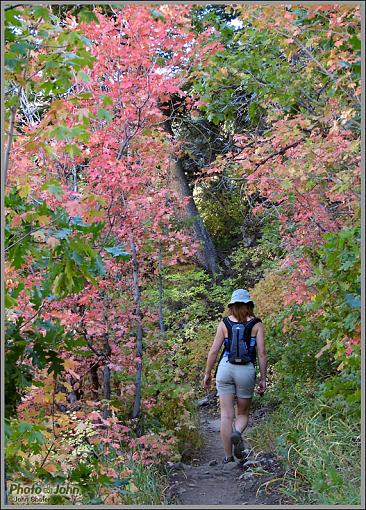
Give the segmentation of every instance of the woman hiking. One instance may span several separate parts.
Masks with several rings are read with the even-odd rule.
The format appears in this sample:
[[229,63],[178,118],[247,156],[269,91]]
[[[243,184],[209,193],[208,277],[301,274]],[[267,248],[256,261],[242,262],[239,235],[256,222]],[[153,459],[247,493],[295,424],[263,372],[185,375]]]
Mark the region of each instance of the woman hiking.
[[[263,323],[254,315],[254,304],[248,292],[242,288],[234,291],[228,306],[228,311],[218,326],[214,341],[208,355],[203,385],[209,391],[212,381],[211,373],[221,346],[224,342],[224,348],[217,368],[216,381],[217,392],[220,399],[221,422],[220,433],[225,452],[224,464],[235,461],[233,454],[239,459],[243,458],[244,443],[242,437],[242,432],[247,428],[250,407],[254,391],[256,375],[256,350],[258,354],[260,377],[257,391],[262,396],[266,389],[266,360]],[[236,399],[237,410],[236,417],[234,407]]]

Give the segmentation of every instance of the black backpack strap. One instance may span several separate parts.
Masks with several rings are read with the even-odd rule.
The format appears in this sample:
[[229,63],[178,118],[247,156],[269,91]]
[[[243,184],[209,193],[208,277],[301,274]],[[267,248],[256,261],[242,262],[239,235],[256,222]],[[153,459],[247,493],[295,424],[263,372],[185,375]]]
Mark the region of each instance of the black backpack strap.
[[228,331],[228,337],[230,337],[231,325],[230,319],[227,318],[229,317],[225,317],[224,316],[223,321]]
[[245,325],[247,329],[251,333],[252,330],[254,326],[255,325],[260,322],[262,322],[260,318],[256,317],[253,318],[253,319],[246,324]]
[[[247,342],[247,346],[249,350],[250,348],[250,343],[252,331],[253,327],[258,323],[262,322],[260,318],[256,317],[248,324],[248,333],[246,336],[245,341]],[[251,353],[252,362],[255,367],[256,365],[256,347],[254,347],[254,349]]]
[[257,323],[261,323],[262,322],[260,318],[256,317],[253,319],[253,323],[250,329],[251,332],[253,328]]
[[255,317],[247,323],[245,325],[244,337],[244,341],[246,342],[248,349],[249,347],[249,346],[251,335],[252,330],[254,326],[255,325],[260,322],[263,322],[257,317]]

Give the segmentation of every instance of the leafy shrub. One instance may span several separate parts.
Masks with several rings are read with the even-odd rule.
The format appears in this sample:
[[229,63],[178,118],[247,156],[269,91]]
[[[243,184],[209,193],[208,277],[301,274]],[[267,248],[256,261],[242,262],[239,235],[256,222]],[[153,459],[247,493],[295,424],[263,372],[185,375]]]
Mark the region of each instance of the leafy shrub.
[[[339,233],[325,234],[325,243],[308,253],[313,264],[313,276],[306,282],[313,290],[313,298],[308,302],[284,307],[286,273],[270,273],[252,289],[260,311],[265,314],[266,338],[268,358],[274,373],[272,386],[264,401],[274,402],[277,408],[269,420],[255,429],[250,437],[261,448],[275,449],[289,465],[297,477],[285,481],[285,489],[295,500],[310,504],[359,504],[360,498],[360,281],[360,226],[343,228]],[[274,302],[273,292],[280,298]]]

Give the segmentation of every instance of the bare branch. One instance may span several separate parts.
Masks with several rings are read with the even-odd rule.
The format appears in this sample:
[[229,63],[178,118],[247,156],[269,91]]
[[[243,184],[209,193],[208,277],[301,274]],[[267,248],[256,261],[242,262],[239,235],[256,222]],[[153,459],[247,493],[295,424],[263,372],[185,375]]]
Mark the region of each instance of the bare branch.
[[[13,106],[11,109],[10,126],[8,138],[7,149],[6,147],[4,166],[4,184],[6,187],[7,178],[9,163],[11,149],[14,133],[15,119],[17,111],[17,107]],[[20,90],[19,88],[18,99],[19,97],[21,88]]]

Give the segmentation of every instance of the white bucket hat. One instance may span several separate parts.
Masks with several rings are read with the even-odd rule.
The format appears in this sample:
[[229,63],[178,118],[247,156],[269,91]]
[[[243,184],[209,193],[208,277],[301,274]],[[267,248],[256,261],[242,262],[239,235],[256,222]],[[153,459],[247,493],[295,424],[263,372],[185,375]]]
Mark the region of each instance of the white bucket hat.
[[232,294],[231,301],[227,304],[230,305],[236,303],[244,303],[253,302],[253,301],[248,291],[243,289],[236,289]]

